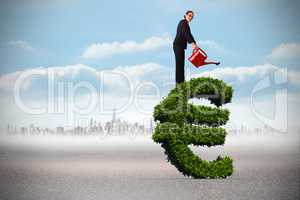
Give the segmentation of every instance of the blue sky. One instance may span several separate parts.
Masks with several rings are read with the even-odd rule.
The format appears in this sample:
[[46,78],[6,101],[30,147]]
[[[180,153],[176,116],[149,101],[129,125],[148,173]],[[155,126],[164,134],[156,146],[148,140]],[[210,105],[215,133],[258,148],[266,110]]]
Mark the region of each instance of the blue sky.
[[[131,64],[150,61],[162,63],[168,65],[172,64],[172,52],[165,52],[170,49],[164,49],[164,54],[158,58],[156,50],[139,56],[131,55],[122,56],[119,60],[115,58],[98,60],[81,60],[77,58],[90,43],[132,40],[140,42],[153,35],[159,36],[167,32],[174,38],[176,31],[176,26],[186,9],[192,9],[196,12],[191,27],[194,37],[198,40],[214,40],[230,54],[222,55],[222,60],[225,66],[244,65],[251,65],[263,62],[265,56],[276,46],[281,43],[300,41],[300,29],[297,25],[298,16],[297,12],[300,7],[299,1],[289,0],[291,1],[267,0],[262,2],[257,0],[240,2],[235,0],[223,1],[180,1],[159,0],[149,1],[54,1],[14,1],[2,1],[0,10],[1,36],[0,40],[1,46],[0,52],[1,72],[10,72],[28,67],[39,66],[65,65],[77,62],[94,65],[112,67],[122,63]],[[13,40],[25,40],[35,49],[34,53],[7,46],[7,42]],[[214,56],[215,52],[211,51],[209,55]]]
[[[246,0],[242,1],[232,0],[175,1],[167,0],[140,1],[136,0],[124,1],[67,1],[61,0],[46,1],[30,0],[25,1],[5,0],[1,2],[0,13],[0,67],[0,73],[2,77],[2,89],[7,86],[4,77],[8,77],[18,71],[34,69],[40,67],[44,68],[73,66],[78,64],[86,66],[85,70],[89,68],[97,70],[114,69],[119,66],[124,70],[128,65],[128,70],[135,73],[134,77],[140,80],[154,81],[162,89],[161,83],[156,72],[137,73],[136,70],[159,65],[158,70],[165,73],[162,78],[172,81],[174,77],[174,55],[170,43],[175,36],[177,24],[186,10],[190,9],[195,12],[194,20],[190,23],[191,30],[198,44],[206,50],[210,58],[220,60],[221,64],[220,68],[230,69],[233,74],[229,76],[226,70],[221,73],[217,67],[211,66],[201,69],[196,69],[186,61],[187,77],[203,74],[208,70],[226,80],[234,82],[237,103],[247,103],[252,89],[257,82],[270,72],[271,65],[280,69],[286,67],[290,75],[290,81],[287,86],[292,97],[297,97],[299,93],[298,76],[299,68],[300,28],[298,24],[300,6],[300,2],[295,0],[284,1],[280,0]],[[36,95],[44,91],[38,89],[42,84],[31,84],[31,90],[27,91],[24,95]],[[244,70],[246,78],[244,82],[235,81],[240,71],[234,70],[240,67],[245,67],[249,70]],[[79,70],[78,80],[90,80],[89,73]],[[35,117],[36,123],[45,124],[46,117]],[[3,111],[2,115],[9,123],[12,116]],[[8,90],[2,90],[3,98],[9,96]],[[21,121],[28,123],[30,118],[24,116]],[[186,58],[191,52],[190,46],[186,52]],[[257,68],[259,70],[253,75],[250,71]],[[267,101],[272,95],[260,99]],[[145,79],[140,79],[136,74],[140,74]],[[103,52],[111,52],[107,55],[103,55]],[[296,113],[289,118],[292,120]],[[94,112],[93,116],[98,117]]]

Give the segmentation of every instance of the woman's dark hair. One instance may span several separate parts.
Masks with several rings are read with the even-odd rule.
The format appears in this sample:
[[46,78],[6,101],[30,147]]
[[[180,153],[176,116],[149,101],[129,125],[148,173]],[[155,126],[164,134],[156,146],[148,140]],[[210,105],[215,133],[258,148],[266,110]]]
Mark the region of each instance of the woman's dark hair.
[[187,14],[192,13],[194,16],[194,12],[192,10],[188,10],[188,12],[187,10],[184,16],[185,19],[185,15],[189,15]]

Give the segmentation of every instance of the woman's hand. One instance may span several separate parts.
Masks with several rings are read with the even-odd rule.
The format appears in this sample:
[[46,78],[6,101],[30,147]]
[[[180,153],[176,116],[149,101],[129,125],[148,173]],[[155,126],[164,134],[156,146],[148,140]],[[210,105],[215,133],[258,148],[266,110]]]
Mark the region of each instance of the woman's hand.
[[197,44],[193,42],[192,44],[192,48],[193,50],[198,48]]

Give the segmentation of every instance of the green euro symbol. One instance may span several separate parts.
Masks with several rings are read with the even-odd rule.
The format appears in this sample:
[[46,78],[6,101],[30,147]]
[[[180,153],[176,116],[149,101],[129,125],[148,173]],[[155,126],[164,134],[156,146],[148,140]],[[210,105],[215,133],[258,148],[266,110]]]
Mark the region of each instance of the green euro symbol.
[[[218,126],[225,125],[229,118],[230,113],[228,109],[221,108],[222,105],[231,102],[233,91],[232,87],[227,85],[221,80],[208,77],[203,77],[199,78],[194,78],[189,81],[178,84],[175,88],[170,91],[167,97],[162,100],[159,104],[154,107],[154,119],[157,123],[152,138],[156,143],[160,143],[164,149],[168,159],[183,175],[195,178],[225,178],[233,173],[233,159],[227,156],[223,157],[219,155],[216,160],[209,161],[203,160],[191,151],[188,145],[207,146],[209,147],[224,144],[227,133],[225,129]],[[209,100],[215,107],[200,105],[194,105],[187,102],[192,98],[203,98]]]

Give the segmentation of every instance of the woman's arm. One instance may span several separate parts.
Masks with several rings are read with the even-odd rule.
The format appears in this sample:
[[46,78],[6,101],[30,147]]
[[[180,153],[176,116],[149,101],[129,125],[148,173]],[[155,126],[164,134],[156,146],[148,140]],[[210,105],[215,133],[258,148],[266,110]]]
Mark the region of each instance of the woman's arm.
[[188,24],[189,23],[184,22],[182,27],[183,31],[183,33],[185,37],[189,44],[192,43],[196,43],[192,34],[191,33],[190,28]]
[[183,23],[182,30],[183,28],[183,33],[186,39],[189,44],[192,44],[192,48],[194,49],[197,48],[197,45],[195,40],[192,34],[191,33],[189,25],[187,23]]

